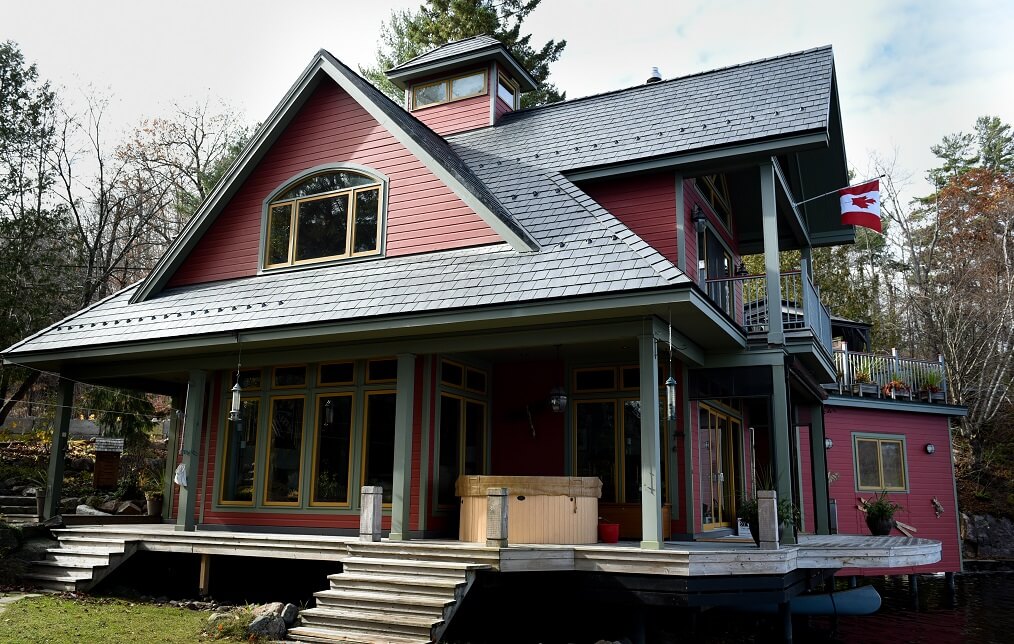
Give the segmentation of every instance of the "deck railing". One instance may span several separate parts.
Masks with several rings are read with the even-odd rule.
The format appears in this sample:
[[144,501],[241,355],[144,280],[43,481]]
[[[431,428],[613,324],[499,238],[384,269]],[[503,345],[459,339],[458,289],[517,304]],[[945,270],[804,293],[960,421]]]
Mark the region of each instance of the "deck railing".
[[839,392],[863,396],[875,396],[899,399],[920,399],[932,402],[944,402],[947,398],[946,370],[943,357],[939,356],[937,361],[931,361],[901,357],[895,348],[890,354],[878,354],[850,351],[844,344],[841,349],[834,349],[834,358],[838,375],[837,382],[827,388],[837,388]]
[[[830,353],[832,348],[830,313],[820,300],[817,288],[799,270],[781,273],[779,280],[782,324],[784,332],[810,331]],[[717,304],[725,310],[749,333],[767,333],[770,313],[767,303],[767,280],[765,275],[747,275],[707,280],[708,293]]]

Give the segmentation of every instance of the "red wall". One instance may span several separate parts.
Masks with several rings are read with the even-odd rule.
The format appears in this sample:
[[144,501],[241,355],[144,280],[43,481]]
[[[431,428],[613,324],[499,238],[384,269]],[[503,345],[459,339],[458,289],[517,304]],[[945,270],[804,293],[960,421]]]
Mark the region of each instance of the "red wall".
[[582,189],[635,233],[673,263],[677,264],[677,248],[674,174],[667,172],[603,180],[583,184]]
[[464,99],[417,109],[413,113],[416,117],[440,135],[447,135],[490,125],[490,98],[488,93]]
[[[960,571],[960,545],[954,493],[954,481],[949,450],[948,420],[944,416],[903,412],[828,406],[825,415],[825,432],[833,441],[833,447],[827,451],[829,472],[837,473],[838,477],[829,487],[830,497],[837,501],[839,533],[869,535],[863,514],[857,507],[859,498],[871,499],[874,492],[857,492],[854,469],[852,432],[905,436],[909,493],[889,493],[890,499],[904,507],[895,515],[896,519],[912,526],[919,531],[912,536],[942,541],[943,546],[941,562],[920,567],[882,569],[844,569],[839,575],[877,575]],[[943,515],[937,518],[931,501],[935,497],[944,507]],[[938,448],[935,454],[927,454],[924,448],[927,443],[932,443]],[[901,535],[896,529],[892,535]]]
[[[566,382],[562,362],[501,363],[494,366],[492,374],[492,400],[493,418],[490,444],[491,454],[491,475],[561,476],[565,474],[565,413],[553,413],[548,407],[548,397],[551,389]],[[527,402],[535,429],[534,437],[525,408]]]
[[320,164],[350,162],[376,169],[390,179],[387,218],[386,256],[393,256],[500,242],[501,238],[444,184],[343,90],[329,80],[324,80],[211,226],[170,280],[169,287],[249,276],[257,273],[263,201],[270,193],[298,173]]
[[504,115],[513,111],[513,106],[507,103],[497,96],[495,99],[495,120],[498,121]]

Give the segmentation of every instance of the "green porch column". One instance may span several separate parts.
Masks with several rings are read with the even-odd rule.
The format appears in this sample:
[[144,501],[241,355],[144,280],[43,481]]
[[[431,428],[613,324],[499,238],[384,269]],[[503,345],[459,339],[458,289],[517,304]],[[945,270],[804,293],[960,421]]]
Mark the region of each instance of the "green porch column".
[[[771,425],[770,432],[772,468],[772,476],[779,501],[783,499],[792,499],[791,451],[790,446],[791,434],[790,429],[789,396],[785,365],[772,365]],[[795,542],[794,535],[786,534],[783,543],[791,544]]]
[[168,520],[172,517],[173,489],[173,478],[176,466],[174,455],[179,445],[179,434],[182,423],[181,415],[178,411],[183,403],[183,395],[172,395],[171,400],[171,410],[169,424],[169,431],[167,452],[163,475],[163,482],[162,491],[164,500],[162,514],[163,520]]
[[415,364],[416,356],[412,354],[398,354],[394,451],[391,530],[389,540],[408,540],[410,527],[412,460],[412,443],[415,379]]
[[824,443],[826,434],[825,433],[823,413],[823,406],[819,404],[810,405],[811,420],[810,443],[812,466],[812,486],[814,491],[815,521],[814,525],[816,533],[824,535],[830,534],[830,523],[828,498],[827,455]]
[[657,347],[653,332],[649,332],[639,335],[641,455],[641,480],[642,534],[641,549],[661,549],[663,544],[662,517],[661,501],[662,495],[662,480],[660,464],[658,371]]
[[780,273],[778,233],[774,168],[771,163],[762,163],[760,167],[760,178],[763,244],[765,262],[766,292],[768,323],[767,341],[769,345],[781,345],[784,339],[781,310]]
[[189,372],[183,426],[182,462],[185,467],[187,486],[180,486],[177,519],[175,529],[179,531],[194,531],[196,527],[194,518],[197,489],[199,482],[199,449],[206,393],[207,375],[205,371],[194,370]]
[[48,472],[46,496],[43,519],[49,519],[59,514],[66,454],[69,441],[69,427],[73,409],[74,382],[61,377],[59,382],[56,412],[52,441],[50,462]]

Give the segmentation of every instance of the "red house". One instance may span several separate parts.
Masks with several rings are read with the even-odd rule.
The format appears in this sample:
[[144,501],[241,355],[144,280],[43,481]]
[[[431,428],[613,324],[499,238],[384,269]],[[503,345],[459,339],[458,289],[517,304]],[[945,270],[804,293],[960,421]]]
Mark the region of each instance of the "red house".
[[[460,476],[595,477],[602,482],[597,513],[647,552],[675,552],[679,542],[735,536],[737,500],[753,496],[758,468],[769,473],[779,496],[803,507],[803,530],[783,538],[794,549],[835,527],[828,495],[836,501],[838,532],[867,533],[852,505],[882,485],[898,495],[918,536],[944,542],[944,559],[927,569],[957,570],[954,498],[946,418],[961,411],[936,402],[851,396],[852,381],[839,378],[831,319],[811,281],[810,249],[854,241],[832,198],[798,203],[848,183],[832,49],[820,48],[531,109],[519,109],[519,96],[535,87],[531,76],[498,41],[483,35],[443,46],[390,70],[389,78],[406,90],[405,106],[397,105],[325,50],[318,53],[148,278],[7,349],[4,357],[82,381],[170,393],[182,415],[174,434],[188,486],[178,486],[166,518],[180,530],[358,535],[364,485],[383,487],[383,527],[390,543],[463,535]],[[800,570],[810,566],[783,548],[776,578],[778,602],[804,589]],[[885,462],[900,441],[906,460],[900,487]],[[779,273],[779,251],[800,250],[798,270]],[[747,254],[763,254],[765,273],[749,276],[740,261]],[[912,562],[939,559],[940,544],[924,540]],[[871,488],[865,455],[873,448],[879,478]],[[50,480],[62,479],[58,434]],[[902,564],[870,553],[870,568]],[[728,569],[728,602],[742,596]],[[930,498],[944,506],[941,520],[928,515]],[[73,383],[64,380],[61,403],[68,403]]]

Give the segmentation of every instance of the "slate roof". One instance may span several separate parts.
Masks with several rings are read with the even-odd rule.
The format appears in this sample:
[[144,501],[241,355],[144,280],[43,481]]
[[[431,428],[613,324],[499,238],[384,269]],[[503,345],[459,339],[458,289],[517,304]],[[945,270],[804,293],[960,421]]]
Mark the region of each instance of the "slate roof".
[[507,219],[538,241],[538,252],[519,252],[505,244],[264,274],[230,281],[164,290],[142,302],[130,303],[133,286],[5,351],[16,360],[19,353],[60,351],[88,346],[160,340],[256,329],[357,320],[395,314],[414,314],[688,285],[690,279],[571,182],[561,172],[603,164],[649,158],[826,129],[832,89],[832,51],[827,47],[506,115],[496,126],[449,136],[449,144],[331,56],[325,55],[369,98],[453,173]]
[[431,50],[402,63],[388,70],[392,72],[429,64],[437,61],[455,57],[460,55],[492,48],[503,47],[502,43],[489,35],[484,34],[446,44]]

